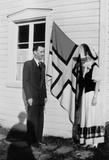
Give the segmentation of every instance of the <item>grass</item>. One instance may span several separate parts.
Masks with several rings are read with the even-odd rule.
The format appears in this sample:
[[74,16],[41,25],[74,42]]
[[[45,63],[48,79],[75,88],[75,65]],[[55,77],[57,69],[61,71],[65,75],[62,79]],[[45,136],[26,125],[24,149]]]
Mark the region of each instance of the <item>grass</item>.
[[[77,154],[74,154],[78,151],[80,152],[84,150],[84,151],[86,150],[87,152],[87,150],[82,148],[79,144],[75,144],[72,139],[66,139],[59,137],[47,136],[49,137],[44,137],[44,143],[53,145],[56,145],[56,149],[57,148],[64,146],[68,146],[73,148],[73,149],[70,153],[64,154],[58,154],[53,151],[55,150],[51,151],[46,151],[43,153],[47,153],[51,155],[51,158],[47,159],[50,160],[80,160],[82,159],[78,156],[74,156]],[[8,148],[9,145],[3,140],[1,140],[0,143],[0,160],[6,160]],[[4,134],[2,135],[6,136],[9,130],[10,129],[4,128],[1,126],[0,127],[0,134]],[[84,160],[93,160],[93,157],[91,156],[87,158],[84,158]]]

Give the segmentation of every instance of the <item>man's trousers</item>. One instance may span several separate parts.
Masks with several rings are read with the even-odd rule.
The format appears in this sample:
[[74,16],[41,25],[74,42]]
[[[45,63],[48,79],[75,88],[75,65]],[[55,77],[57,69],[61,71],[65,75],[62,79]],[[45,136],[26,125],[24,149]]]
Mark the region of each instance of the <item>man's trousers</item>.
[[36,144],[38,145],[42,140],[43,129],[44,121],[44,106],[31,105],[33,106],[28,106],[28,110],[27,121],[27,129],[28,141],[30,145],[32,144]]

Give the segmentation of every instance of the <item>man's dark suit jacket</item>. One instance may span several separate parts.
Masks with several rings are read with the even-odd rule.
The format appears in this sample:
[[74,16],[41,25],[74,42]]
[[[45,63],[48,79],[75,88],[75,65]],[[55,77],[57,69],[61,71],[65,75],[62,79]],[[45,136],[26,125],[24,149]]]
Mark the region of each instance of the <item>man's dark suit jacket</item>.
[[43,62],[40,66],[39,65],[38,67],[34,59],[31,60],[24,63],[23,72],[23,88],[26,99],[27,101],[29,98],[33,98],[33,105],[44,105],[44,100],[46,96],[46,92],[45,79],[45,66]]

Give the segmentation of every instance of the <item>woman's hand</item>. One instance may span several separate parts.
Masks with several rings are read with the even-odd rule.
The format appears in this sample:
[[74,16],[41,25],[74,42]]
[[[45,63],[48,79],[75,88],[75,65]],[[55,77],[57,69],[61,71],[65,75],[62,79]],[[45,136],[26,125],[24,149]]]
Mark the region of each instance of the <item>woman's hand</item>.
[[94,107],[97,103],[97,97],[93,96],[92,103],[92,104]]

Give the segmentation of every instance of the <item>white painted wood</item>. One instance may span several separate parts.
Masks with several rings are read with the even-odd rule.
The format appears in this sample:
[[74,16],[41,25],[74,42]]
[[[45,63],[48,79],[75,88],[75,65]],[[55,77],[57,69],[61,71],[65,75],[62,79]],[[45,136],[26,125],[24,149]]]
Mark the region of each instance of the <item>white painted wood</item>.
[[73,10],[66,12],[66,14],[63,12],[57,13],[59,12],[53,12],[55,13],[55,17],[59,18],[57,19],[66,18],[64,19],[69,18],[76,18],[85,17],[89,17],[93,16],[91,17],[95,16],[99,16],[99,10],[97,9],[91,9],[87,10],[81,10],[71,11]]
[[106,16],[107,18],[107,28],[108,26],[107,33],[108,33],[107,36],[107,41],[106,46],[107,44],[107,52],[106,56],[107,54],[106,59],[105,61],[107,62],[105,62],[107,66],[106,69],[106,71],[105,71],[107,75],[105,81],[107,82],[105,83],[106,85],[105,89],[106,87],[106,94],[105,92],[106,97],[105,97],[107,109],[106,112],[107,110],[106,115],[108,122],[109,120],[109,108],[108,110],[109,102],[109,0],[107,0],[107,12]]
[[[96,24],[99,23],[99,17],[97,16],[93,17],[87,17],[73,18],[73,17],[69,19],[64,19],[64,17],[61,19],[55,18],[56,21],[59,25],[59,23],[63,23],[63,25],[67,25],[72,24],[72,25],[85,24],[94,24],[92,23]],[[70,20],[70,21],[69,22],[69,20]]]
[[[106,94],[109,94],[109,93],[106,88],[107,88],[107,83],[106,85],[107,79],[107,72],[106,74],[107,70],[107,51],[108,35],[108,0],[105,0],[105,2],[102,0],[100,0],[100,16],[101,14],[100,19],[100,36],[99,47],[100,55],[99,53],[100,57],[100,64],[102,79],[101,88],[101,92],[104,103],[104,107],[103,105],[105,112],[105,114],[107,114],[107,111],[109,114],[108,105],[106,105],[106,103],[107,99]],[[106,115],[105,116],[105,121],[109,120],[108,116]]]
[[55,7],[54,11],[59,13],[62,12],[66,13],[67,12],[71,11],[75,11],[79,10],[77,11],[84,10],[95,9],[99,9],[99,1],[96,1],[92,3],[85,3],[79,4],[79,3],[72,5],[70,3],[67,5],[63,3],[59,3],[58,1],[58,6],[55,6]]
[[16,22],[19,21],[25,21],[26,19],[26,22],[28,18],[28,20],[31,19],[29,20],[33,19],[32,20],[37,18],[35,17],[46,17],[49,13],[51,10],[51,9],[37,8],[28,8],[11,14],[9,15],[6,16],[11,19],[11,20]]
[[53,17],[52,13],[53,15],[52,11],[50,15],[46,17],[46,29],[45,42],[46,40],[45,46],[46,50],[45,48],[45,56],[46,54],[45,59],[45,63],[47,67],[47,65],[49,53],[50,41],[52,29]]
[[82,31],[80,32],[84,31],[88,31],[99,30],[99,24],[97,24],[99,23],[95,24],[91,23],[93,24],[83,24],[73,25],[69,24],[71,25],[66,25],[60,24],[60,28],[66,32],[69,31],[76,32],[80,31],[78,32]]
[[[67,0],[60,0],[58,4],[57,5],[58,0],[52,0],[56,5],[57,7],[59,4],[64,5],[62,4],[66,5],[70,5],[81,4],[79,5],[84,4],[88,4],[92,3],[99,2],[99,0],[77,0],[79,1],[75,0],[71,1],[69,0],[65,1]],[[45,0],[45,1],[46,1],[47,0]],[[49,1],[50,0],[48,0],[48,1]]]
[[[17,25],[10,20],[9,21],[9,30],[8,34],[9,32],[8,37],[8,67],[9,69],[8,74],[8,78],[7,82],[11,82],[15,81],[16,71],[16,60],[17,46],[16,48],[17,42],[17,34],[18,30]],[[10,36],[12,35],[14,34],[14,36]]]

